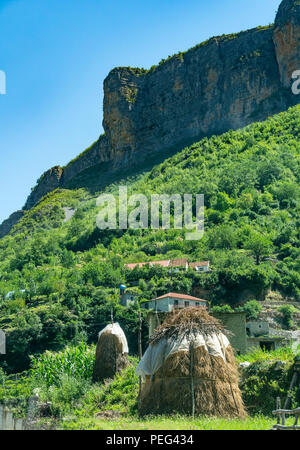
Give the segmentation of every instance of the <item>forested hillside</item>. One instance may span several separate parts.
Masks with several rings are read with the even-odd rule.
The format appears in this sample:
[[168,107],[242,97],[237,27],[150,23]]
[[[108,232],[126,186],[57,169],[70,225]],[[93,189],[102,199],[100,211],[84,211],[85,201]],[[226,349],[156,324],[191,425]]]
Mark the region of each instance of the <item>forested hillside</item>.
[[[113,180],[105,177],[102,166],[92,168],[83,173],[66,189],[57,190],[49,194],[36,206],[29,210],[8,236],[0,239],[0,328],[7,332],[7,354],[2,365],[8,372],[25,370],[29,365],[29,355],[49,350],[59,350],[68,344],[84,341],[95,343],[98,331],[110,321],[111,311],[127,333],[131,353],[137,352],[137,311],[133,308],[126,309],[118,304],[118,287],[121,282],[133,288],[140,298],[149,299],[170,291],[192,294],[201,288],[207,291],[212,305],[228,304],[235,307],[250,299],[262,300],[269,289],[277,290],[285,297],[300,300],[299,193],[300,106],[296,106],[261,123],[255,123],[239,131],[230,131],[222,135],[203,139],[157,165],[142,168],[139,172],[120,175]],[[154,193],[205,194],[205,236],[199,241],[185,241],[184,230],[99,230],[96,225],[96,198],[103,191],[118,194],[119,185],[127,185],[129,194],[140,193],[149,196]],[[162,267],[146,267],[132,271],[124,269],[124,263],[184,257],[191,261],[210,260],[211,272],[200,274],[192,270],[171,274]],[[64,207],[77,210],[71,220],[65,221]]]

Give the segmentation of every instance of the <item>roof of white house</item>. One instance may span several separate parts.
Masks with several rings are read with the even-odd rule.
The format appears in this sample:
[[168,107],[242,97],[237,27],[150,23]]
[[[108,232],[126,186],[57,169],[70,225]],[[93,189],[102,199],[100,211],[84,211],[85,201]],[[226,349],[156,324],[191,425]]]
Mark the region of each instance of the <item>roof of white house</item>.
[[[155,299],[158,300],[170,297],[173,298],[184,300],[190,300],[195,301],[206,302],[207,304],[207,300],[206,300],[188,295],[184,294],[174,293],[169,293],[165,294]],[[154,298],[153,300],[155,300]]]
[[193,268],[198,267],[208,267],[210,263],[209,261],[202,261],[200,262],[195,262],[189,263],[189,266]]

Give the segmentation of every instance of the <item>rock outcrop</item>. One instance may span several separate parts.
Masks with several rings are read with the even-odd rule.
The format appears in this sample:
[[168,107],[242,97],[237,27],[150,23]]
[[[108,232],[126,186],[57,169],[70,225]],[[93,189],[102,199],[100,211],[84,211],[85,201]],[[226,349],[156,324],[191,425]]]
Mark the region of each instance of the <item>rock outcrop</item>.
[[55,166],[47,171],[41,176],[36,185],[32,191],[25,204],[24,209],[27,210],[34,206],[40,199],[50,192],[58,188],[61,182],[61,178],[63,173],[63,169],[59,166]]
[[291,83],[292,73],[296,70],[300,70],[300,0],[285,0],[280,5],[276,18],[273,36],[280,75],[281,82],[284,87],[289,88]]
[[260,27],[233,35],[215,37],[183,53],[179,53],[150,69],[116,68],[111,71],[104,82],[103,126],[105,133],[88,149],[64,168],[56,167],[45,173],[27,200],[25,209],[31,208],[47,193],[56,188],[62,186],[84,170],[100,163],[110,161],[110,170],[114,171],[133,164],[140,165],[144,159],[174,148],[180,150],[184,146],[203,137],[224,132],[230,129],[238,129],[254,121],[265,120],[268,116],[278,113],[299,102],[299,96],[293,95],[291,89],[293,72],[300,69],[300,0],[283,0],[279,8],[274,25]]
[[13,227],[15,225],[16,225],[23,216],[24,215],[24,211],[22,209],[11,214],[8,219],[5,220],[0,226],[0,238],[1,238],[8,234]]

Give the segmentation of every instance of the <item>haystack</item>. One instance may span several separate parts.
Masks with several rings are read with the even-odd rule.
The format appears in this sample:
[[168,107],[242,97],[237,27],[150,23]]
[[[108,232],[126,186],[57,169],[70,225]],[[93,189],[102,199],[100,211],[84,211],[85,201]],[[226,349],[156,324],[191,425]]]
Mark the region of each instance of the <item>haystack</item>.
[[152,414],[171,414],[175,413],[229,417],[237,416],[242,417],[246,415],[238,384],[238,371],[235,361],[234,354],[224,330],[218,320],[210,316],[204,308],[189,307],[170,314],[159,328],[155,332],[150,339],[150,344],[136,370],[136,374],[143,379],[140,397],[139,408],[141,415]]
[[93,380],[101,382],[106,379],[110,379],[114,377],[116,373],[124,368],[128,365],[128,346],[125,334],[118,323],[114,323],[106,326],[98,335],[98,341],[96,349],[96,358],[93,373]]

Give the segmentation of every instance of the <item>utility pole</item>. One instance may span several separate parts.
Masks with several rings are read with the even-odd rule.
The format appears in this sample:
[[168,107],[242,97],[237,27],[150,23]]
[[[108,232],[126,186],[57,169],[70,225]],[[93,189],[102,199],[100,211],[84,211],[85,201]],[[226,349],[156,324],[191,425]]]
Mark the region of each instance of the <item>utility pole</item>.
[[[142,320],[141,307],[139,302],[138,321],[138,346],[139,362],[142,358]],[[141,395],[142,381],[141,376],[139,376],[139,386],[138,405],[138,409],[140,410]]]

